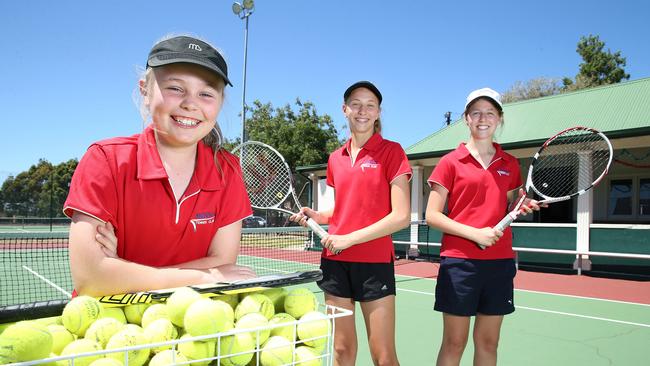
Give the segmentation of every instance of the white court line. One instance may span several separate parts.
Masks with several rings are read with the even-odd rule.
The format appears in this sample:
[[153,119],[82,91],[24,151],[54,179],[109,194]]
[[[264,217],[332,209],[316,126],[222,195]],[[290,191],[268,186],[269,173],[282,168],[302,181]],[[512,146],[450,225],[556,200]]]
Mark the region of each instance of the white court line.
[[524,309],[534,311],[563,315],[574,317],[605,321],[610,322],[637,326],[650,328],[650,324],[637,323],[599,317],[590,316],[579,314],[562,312],[543,309],[521,306],[514,306],[518,309]]
[[[637,323],[624,321],[613,319],[598,317],[590,316],[579,314],[563,312],[556,311],[536,308],[515,305],[515,309],[522,309],[547,313],[570,316],[589,319],[616,323],[650,328],[650,324]],[[401,288],[397,288],[397,290],[424,295],[430,296],[434,296],[434,293],[414,290],[405,289]]]
[[257,266],[251,265],[251,267],[253,267],[257,269],[260,269],[272,272],[281,272],[286,274],[291,273],[296,271],[288,271],[279,269],[263,267],[261,266]]
[[[274,262],[279,262],[293,264],[295,265],[297,263],[301,265],[305,265],[315,267],[318,265],[314,264],[301,262],[297,262],[288,260],[281,259],[269,258],[260,257],[249,255],[240,255],[240,257],[257,258],[264,258],[262,259]],[[257,269],[268,270],[266,271],[276,272],[291,273],[297,271],[298,269],[291,271],[265,267],[252,264],[248,264],[244,263],[243,265],[252,267]]]
[[[617,300],[605,299],[601,298],[572,295],[557,293],[540,291],[520,289],[514,288],[515,292],[525,292],[536,293],[546,295],[556,296],[590,300],[606,302],[620,303],[622,304],[643,306],[644,307],[650,307],[650,304],[639,303],[635,302],[630,302]],[[395,276],[425,280],[429,280],[435,282],[437,279],[416,276],[404,275],[399,274]]]
[[624,304],[629,305],[635,305],[647,307],[650,307],[650,304],[646,304],[640,303],[617,300],[598,298],[581,296],[575,295],[561,294],[549,292],[531,290],[521,289],[515,289],[515,291],[523,292],[536,293],[546,295],[552,295],[566,297],[581,299],[594,300]]
[[65,290],[54,283],[28,267],[23,265],[22,268],[28,271],[52,287],[56,289],[65,295],[70,298],[73,296]]

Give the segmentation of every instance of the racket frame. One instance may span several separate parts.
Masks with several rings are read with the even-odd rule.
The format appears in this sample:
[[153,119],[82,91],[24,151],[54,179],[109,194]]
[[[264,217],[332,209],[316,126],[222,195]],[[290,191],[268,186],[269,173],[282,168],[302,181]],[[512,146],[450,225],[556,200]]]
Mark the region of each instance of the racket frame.
[[[251,207],[259,209],[271,209],[283,212],[292,215],[299,213],[297,212],[293,212],[280,207],[281,204],[287,200],[286,196],[291,196],[296,207],[302,207],[296,195],[291,178],[291,170],[284,156],[271,146],[259,141],[250,140],[238,146],[231,152],[240,158],[240,162],[242,169],[242,173],[244,174],[243,160],[238,152],[241,151],[245,151],[245,146],[259,146],[269,150],[280,158],[284,168],[288,174],[288,187],[286,192],[283,192],[285,196],[283,199],[276,204],[271,206],[263,206],[255,205],[251,199]],[[306,223],[311,230],[322,239],[328,235],[328,234],[320,225],[310,218],[305,215],[306,219]]]
[[[519,216],[521,207],[526,198],[533,192],[542,198],[538,203],[543,204],[548,204],[568,200],[572,198],[583,194],[592,188],[600,182],[608,172],[610,166],[613,158],[613,148],[608,138],[601,132],[592,128],[580,126],[576,126],[565,129],[559,132],[547,140],[543,144],[533,157],[528,169],[526,184],[526,194],[522,196],[514,207],[494,228],[500,231],[504,230]],[[558,197],[551,197],[543,194],[535,187],[532,181],[532,176],[535,166],[542,151],[551,143],[566,133],[575,130],[585,130],[597,134],[606,142],[609,152],[609,158],[604,170],[591,184],[589,187],[579,190],[569,195]],[[486,246],[479,245],[483,250]]]

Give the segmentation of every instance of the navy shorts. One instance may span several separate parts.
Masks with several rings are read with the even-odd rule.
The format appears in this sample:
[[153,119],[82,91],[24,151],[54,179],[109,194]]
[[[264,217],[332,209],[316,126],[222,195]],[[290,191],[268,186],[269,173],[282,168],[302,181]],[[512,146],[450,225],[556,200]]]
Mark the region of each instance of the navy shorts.
[[321,269],[323,273],[323,279],[317,282],[320,289],[327,293],[338,297],[351,299],[362,302],[376,300],[387,296],[396,294],[395,286],[394,265],[392,262],[388,263],[374,263],[348,262],[332,260],[325,258],[321,258]]
[[505,315],[514,312],[514,304],[513,295],[514,287],[513,282],[516,272],[514,259],[482,260],[442,257],[436,287],[436,297],[434,310],[459,316],[473,316],[478,313],[486,315]]

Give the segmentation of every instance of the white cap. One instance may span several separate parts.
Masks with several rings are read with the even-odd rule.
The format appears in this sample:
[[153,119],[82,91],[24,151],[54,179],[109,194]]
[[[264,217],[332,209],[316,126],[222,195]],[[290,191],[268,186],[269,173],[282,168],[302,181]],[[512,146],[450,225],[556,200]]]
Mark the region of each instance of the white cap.
[[487,97],[493,100],[497,103],[500,108],[502,108],[501,97],[499,93],[490,88],[483,88],[472,91],[468,96],[466,101],[465,110],[469,104],[476,99],[482,97]]

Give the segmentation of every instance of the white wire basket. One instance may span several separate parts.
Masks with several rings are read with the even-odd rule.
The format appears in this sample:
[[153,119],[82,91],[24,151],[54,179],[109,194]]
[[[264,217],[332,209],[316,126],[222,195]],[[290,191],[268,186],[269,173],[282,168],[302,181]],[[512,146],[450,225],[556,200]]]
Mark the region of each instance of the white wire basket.
[[[155,348],[166,347],[172,349],[172,365],[183,365],[198,364],[216,366],[220,365],[220,360],[247,354],[253,354],[252,359],[247,365],[263,366],[260,355],[263,346],[259,341],[261,333],[277,328],[292,327],[294,342],[288,341],[292,351],[291,361],[282,365],[299,365],[303,363],[309,364],[316,363],[329,366],[333,365],[334,357],[333,353],[335,328],[335,319],[354,314],[349,310],[324,304],[318,304],[318,311],[324,314],[327,318],[311,320],[299,320],[259,327],[242,329],[236,328],[220,333],[179,339],[163,342],[114,349],[83,353],[67,356],[60,356],[37,360],[8,364],[12,366],[45,365],[70,366],[90,364],[85,357],[101,358],[111,354],[114,359],[116,354],[122,354],[120,360],[124,366],[133,365],[133,362],[129,363],[129,352],[144,350],[151,350]],[[203,358],[187,360],[176,360],[175,356],[181,344],[195,341],[216,343],[214,356]],[[235,335],[241,333],[254,333],[256,336],[255,349],[243,352],[226,354],[221,354],[220,350],[222,340],[226,337]],[[298,339],[298,324],[320,321],[327,319],[329,324],[327,334],[305,339]],[[310,341],[325,345],[322,353],[315,355],[311,358],[298,360],[294,351],[298,347]],[[150,352],[150,356],[144,365],[148,365],[155,352]]]

